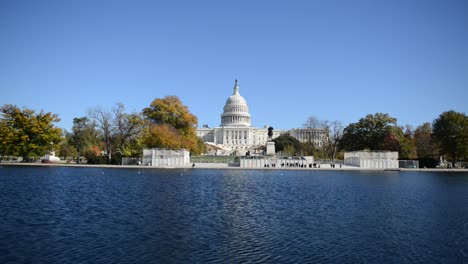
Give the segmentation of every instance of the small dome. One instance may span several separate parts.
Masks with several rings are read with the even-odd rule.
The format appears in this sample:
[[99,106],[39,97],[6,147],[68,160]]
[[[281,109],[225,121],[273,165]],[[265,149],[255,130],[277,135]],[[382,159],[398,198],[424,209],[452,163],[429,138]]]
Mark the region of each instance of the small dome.
[[221,126],[251,126],[251,118],[248,107],[246,101],[239,93],[239,87],[236,79],[234,89],[234,93],[228,98],[224,107],[224,111],[221,117]]

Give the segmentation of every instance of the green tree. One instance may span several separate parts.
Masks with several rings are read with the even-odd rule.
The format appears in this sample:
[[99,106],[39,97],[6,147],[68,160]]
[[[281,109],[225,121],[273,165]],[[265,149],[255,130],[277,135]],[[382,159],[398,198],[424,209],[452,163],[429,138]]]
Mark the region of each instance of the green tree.
[[399,157],[403,159],[415,158],[414,145],[410,139],[411,138],[406,137],[401,127],[397,127],[397,119],[390,116],[389,114],[377,113],[373,115],[369,114],[365,118],[361,118],[357,123],[351,123],[345,128],[339,144],[339,148],[346,151],[371,150],[382,150],[399,151]]
[[358,122],[349,124],[344,130],[342,138],[339,144],[340,148],[349,151],[354,151],[367,149],[372,150],[381,150],[385,140],[388,136],[387,143],[388,145],[391,140],[388,133],[393,132],[388,128],[395,127],[397,120],[389,116],[388,114],[377,113],[373,115],[369,114],[365,118],[361,118]]
[[0,158],[3,156],[9,155],[12,153],[11,149],[12,147],[11,142],[13,134],[13,130],[9,127],[7,121],[3,119],[0,119]]
[[206,153],[207,151],[207,147],[205,143],[202,139],[203,138],[197,137],[197,148],[198,152],[194,155],[200,155],[198,154]]
[[41,112],[37,113],[33,110],[25,108],[21,109],[16,106],[7,104],[0,108],[2,115],[0,122],[0,140],[2,144],[0,148],[4,155],[17,155],[22,157],[24,161],[28,161],[30,157],[38,157],[43,155],[52,150],[53,146],[60,141],[61,129],[56,127],[53,123],[60,121],[56,114]]
[[58,155],[56,156],[64,157],[64,158],[66,161],[68,157],[73,157],[77,156],[77,149],[68,143],[66,139],[64,141],[59,143],[58,148]]
[[295,138],[289,135],[280,135],[280,136],[272,140],[275,144],[275,148],[276,152],[281,152],[281,151],[292,156],[296,155],[298,153],[302,150],[301,143],[300,141],[299,141]]
[[433,138],[438,145],[440,153],[450,156],[452,163],[453,168],[458,158],[466,160],[468,157],[468,117],[463,113],[459,113],[452,110],[442,113],[433,123]]
[[121,147],[119,151],[120,151],[122,157],[141,157],[145,145],[143,141],[145,139],[143,135],[141,136],[136,137]]
[[96,128],[95,123],[90,121],[87,117],[82,117],[78,118],[74,118],[73,123],[72,132],[69,137],[69,143],[76,148],[78,157],[77,161],[79,164],[80,156],[84,154],[87,150],[96,145],[100,145],[99,138],[99,134]]

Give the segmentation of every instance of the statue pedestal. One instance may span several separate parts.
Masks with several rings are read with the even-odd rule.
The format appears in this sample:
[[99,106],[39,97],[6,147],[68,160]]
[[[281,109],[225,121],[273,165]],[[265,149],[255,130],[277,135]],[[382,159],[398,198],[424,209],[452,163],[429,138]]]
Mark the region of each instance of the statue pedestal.
[[266,142],[266,155],[269,156],[274,156],[275,154],[275,143],[271,141],[267,141],[269,142]]

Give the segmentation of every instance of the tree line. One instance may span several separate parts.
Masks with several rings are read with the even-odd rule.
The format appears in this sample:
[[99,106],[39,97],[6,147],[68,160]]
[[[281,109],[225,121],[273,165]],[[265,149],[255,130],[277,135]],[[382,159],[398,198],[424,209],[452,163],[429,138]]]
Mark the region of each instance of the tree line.
[[[61,121],[58,115],[41,110],[40,112],[7,104],[0,108],[0,156],[20,156],[25,161],[42,156],[51,151],[56,151],[58,155],[66,159],[72,157],[78,162],[84,157],[88,163],[121,164],[121,157],[140,157],[144,148],[156,148],[188,149],[194,156],[206,152],[205,143],[196,134],[198,120],[180,100],[176,95],[154,99],[149,106],[136,113],[126,113],[124,104],[118,103],[110,109],[105,109],[100,106],[90,108],[85,116],[74,118],[71,132],[56,127],[54,123]],[[283,135],[273,140],[276,144],[276,150],[291,155],[310,155],[331,160],[342,159],[344,151],[372,150],[398,151],[400,159],[419,159],[421,165],[433,167],[440,156],[452,161],[453,167],[457,161],[466,161],[468,157],[468,119],[465,114],[453,111],[446,111],[430,123],[425,123],[415,128],[408,125],[399,127],[397,119],[387,114],[380,113],[370,114],[345,127],[338,121],[325,121],[310,116],[302,126],[311,132],[319,130],[324,132],[318,147],[311,137],[305,142],[300,142],[291,136]]]
[[41,111],[37,113],[33,110],[12,105],[5,105],[1,107],[0,128],[0,156],[20,156],[25,161],[36,159],[54,150],[60,157],[75,159],[78,164],[84,158],[89,163],[114,164],[121,164],[121,157],[140,157],[142,152],[143,148],[170,148],[174,149],[185,148],[195,155],[205,152],[205,146],[202,140],[196,136],[197,119],[181,101],[177,96],[165,96],[167,97],[154,99],[149,106],[138,113],[126,113],[124,104],[118,103],[110,109],[106,109],[100,106],[90,108],[85,116],[74,118],[71,132],[56,127],[55,123],[60,121],[58,115]]
[[322,121],[310,116],[303,125],[305,129],[325,131],[326,138],[322,139],[323,145],[318,148],[311,140],[302,143],[290,136],[284,135],[274,140],[278,150],[294,155],[312,155],[319,158],[331,159],[333,161],[337,158],[343,158],[343,151],[377,150],[398,151],[400,159],[419,160],[420,166],[435,167],[440,157],[451,161],[453,168],[457,161],[466,161],[468,157],[468,118],[465,114],[451,110],[441,114],[431,123],[424,123],[415,128],[409,125],[401,126],[397,125],[397,119],[392,117],[388,114],[378,113],[366,115],[357,122],[344,127],[340,121]]

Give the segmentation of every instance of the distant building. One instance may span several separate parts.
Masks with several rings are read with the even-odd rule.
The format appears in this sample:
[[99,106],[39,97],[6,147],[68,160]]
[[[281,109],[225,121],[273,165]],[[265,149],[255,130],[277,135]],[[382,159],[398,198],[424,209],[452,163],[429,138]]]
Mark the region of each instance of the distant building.
[[322,129],[296,128],[298,129],[292,129],[288,131],[288,134],[301,142],[312,142],[317,148],[321,148],[323,145],[327,138],[327,133]]
[[[218,147],[217,154],[222,155],[230,155],[234,153],[241,153],[242,156],[248,151],[263,145],[269,140],[268,135],[268,125],[261,128],[252,127],[251,122],[251,117],[246,100],[240,95],[237,80],[236,80],[233,93],[227,100],[224,107],[221,116],[221,123],[220,127],[210,128],[206,125],[197,129],[197,134],[205,143]],[[318,129],[313,130],[305,129],[280,130],[274,129],[272,139],[276,138],[283,134],[289,134],[302,142],[306,142],[310,139],[318,147],[322,146],[324,139],[326,139],[326,131]]]

